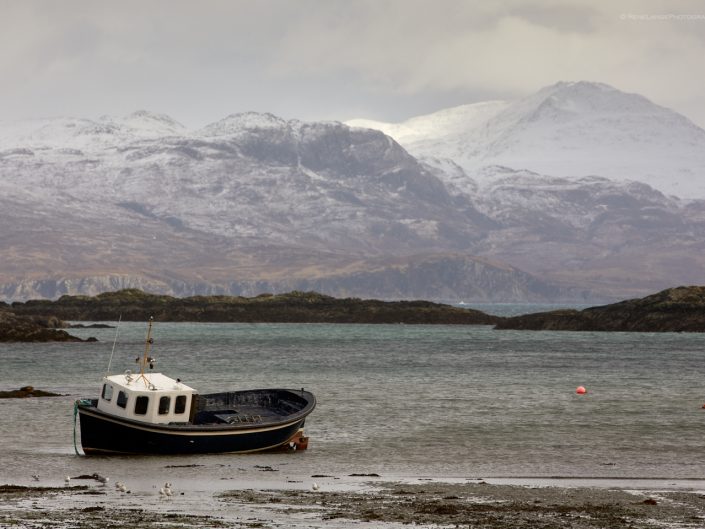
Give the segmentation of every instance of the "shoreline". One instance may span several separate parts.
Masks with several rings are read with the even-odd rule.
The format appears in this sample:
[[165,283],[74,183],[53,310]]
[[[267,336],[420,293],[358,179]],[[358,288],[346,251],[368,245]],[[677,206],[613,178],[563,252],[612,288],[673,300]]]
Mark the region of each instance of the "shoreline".
[[[232,467],[234,474],[221,476],[212,465],[199,463],[179,465],[169,464],[161,467],[160,478],[180,482],[181,491],[198,491],[216,494],[231,489],[308,490],[314,482],[325,486],[326,490],[341,492],[358,492],[374,488],[382,484],[417,485],[429,484],[455,486],[480,483],[489,485],[536,488],[554,487],[567,489],[578,488],[638,490],[667,490],[705,493],[705,477],[633,476],[612,476],[604,475],[578,476],[470,474],[460,475],[409,474],[395,473],[342,472],[303,474],[301,467],[293,470],[285,460],[272,461],[270,466],[265,459]],[[20,478],[0,475],[0,486],[61,489],[84,485],[97,490],[108,490],[91,478],[90,463],[95,461],[98,473],[113,476],[114,469],[109,471],[105,465],[108,456],[92,456],[78,455],[85,464],[81,466],[83,475],[71,476],[70,487],[66,487],[63,476],[53,476],[49,479],[33,480],[30,475]],[[124,477],[124,473],[110,478],[110,486],[116,481],[132,481],[135,490],[146,491],[156,485],[144,476]],[[153,467],[152,474],[158,470]]]
[[603,478],[482,478],[420,477],[412,478],[332,476],[257,476],[244,475],[214,482],[205,476],[188,479],[174,478],[174,495],[169,498],[160,496],[158,486],[146,480],[132,485],[129,493],[120,492],[113,485],[81,480],[74,486],[47,486],[42,482],[31,485],[0,485],[0,527],[35,528],[92,526],[99,529],[121,525],[154,529],[165,526],[229,528],[320,527],[375,527],[393,529],[413,524],[417,527],[479,527],[497,529],[528,527],[590,529],[609,528],[700,527],[705,523],[705,479],[658,480],[654,478],[628,478],[618,486]]

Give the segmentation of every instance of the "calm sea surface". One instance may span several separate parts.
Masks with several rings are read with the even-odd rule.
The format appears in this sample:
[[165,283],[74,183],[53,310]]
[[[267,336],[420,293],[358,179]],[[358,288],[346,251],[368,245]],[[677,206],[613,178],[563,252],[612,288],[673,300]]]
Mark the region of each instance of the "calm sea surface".
[[[112,473],[116,461],[137,473],[170,465],[198,464],[209,468],[209,479],[229,479],[239,466],[270,465],[300,474],[378,473],[382,475],[482,477],[519,476],[702,478],[705,474],[705,334],[673,334],[495,331],[485,326],[234,324],[154,324],[156,370],[180,379],[202,392],[263,387],[305,388],[317,394],[318,406],[306,423],[311,446],[306,453],[232,456],[85,458],[73,454],[73,399],[96,396],[111,355],[115,329],[73,329],[75,335],[98,337],[99,343],[59,344],[0,344],[0,390],[29,385],[70,395],[63,398],[0,400],[0,483],[23,483],[34,473],[58,478],[90,470]],[[146,324],[122,323],[111,372],[134,369],[134,358],[142,354]],[[579,384],[589,388],[585,397],[574,394]]]

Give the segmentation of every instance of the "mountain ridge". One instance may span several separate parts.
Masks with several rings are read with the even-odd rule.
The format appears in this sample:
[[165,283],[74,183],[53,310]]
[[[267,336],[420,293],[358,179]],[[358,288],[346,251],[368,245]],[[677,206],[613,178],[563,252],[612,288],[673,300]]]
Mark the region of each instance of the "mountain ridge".
[[[127,286],[150,287],[159,292],[187,295],[195,293],[256,294],[255,289],[275,291],[316,289],[327,294],[385,298],[419,297],[492,301],[610,301],[681,283],[701,283],[705,260],[705,201],[679,199],[643,183],[594,175],[575,177],[489,164],[471,172],[443,156],[416,157],[384,132],[348,126],[338,122],[306,122],[257,113],[232,114],[198,131],[185,131],[170,117],[139,110],[125,118],[90,120],[63,118],[52,124],[41,122],[38,128],[0,125],[0,284],[5,296],[51,296]],[[480,112],[466,105],[465,115],[504,113],[513,106],[495,102]],[[611,93],[611,87],[580,85],[571,98],[597,91]],[[563,99],[538,110],[537,118],[566,104]],[[528,105],[536,110],[549,97],[545,92]],[[624,94],[638,109],[650,101]],[[581,113],[596,103],[588,101],[578,105]],[[565,95],[566,86],[554,88]]]

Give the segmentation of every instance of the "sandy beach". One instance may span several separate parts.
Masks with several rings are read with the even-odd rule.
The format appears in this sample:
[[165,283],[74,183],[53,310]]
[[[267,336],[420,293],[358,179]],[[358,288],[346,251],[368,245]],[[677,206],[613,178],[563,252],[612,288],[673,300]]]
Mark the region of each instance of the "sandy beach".
[[175,483],[172,497],[159,495],[158,485],[142,483],[128,492],[120,492],[111,483],[104,485],[90,479],[72,479],[71,486],[0,485],[0,528],[101,528],[120,527],[163,528],[167,527],[230,528],[331,528],[368,527],[393,528],[412,525],[425,528],[456,527],[498,529],[521,528],[571,528],[576,529],[609,528],[697,528],[705,526],[705,497],[699,489],[700,481],[693,487],[665,483],[658,489],[650,482],[648,488],[599,486],[557,486],[535,480],[533,485],[502,484],[500,480],[469,478],[450,482],[429,478],[404,479],[391,481],[382,476],[297,476],[258,477],[252,471],[251,475],[206,487],[197,482]]

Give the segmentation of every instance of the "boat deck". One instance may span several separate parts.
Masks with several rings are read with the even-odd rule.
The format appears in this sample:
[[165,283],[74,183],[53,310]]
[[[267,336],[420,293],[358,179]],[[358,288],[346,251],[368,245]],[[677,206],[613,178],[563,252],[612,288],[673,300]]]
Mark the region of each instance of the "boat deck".
[[243,424],[263,424],[281,421],[284,418],[290,418],[303,411],[308,406],[310,401],[305,391],[299,395],[294,391],[274,390],[258,390],[254,391],[229,392],[201,395],[196,396],[195,410],[193,425],[203,425],[226,424],[234,425]]

